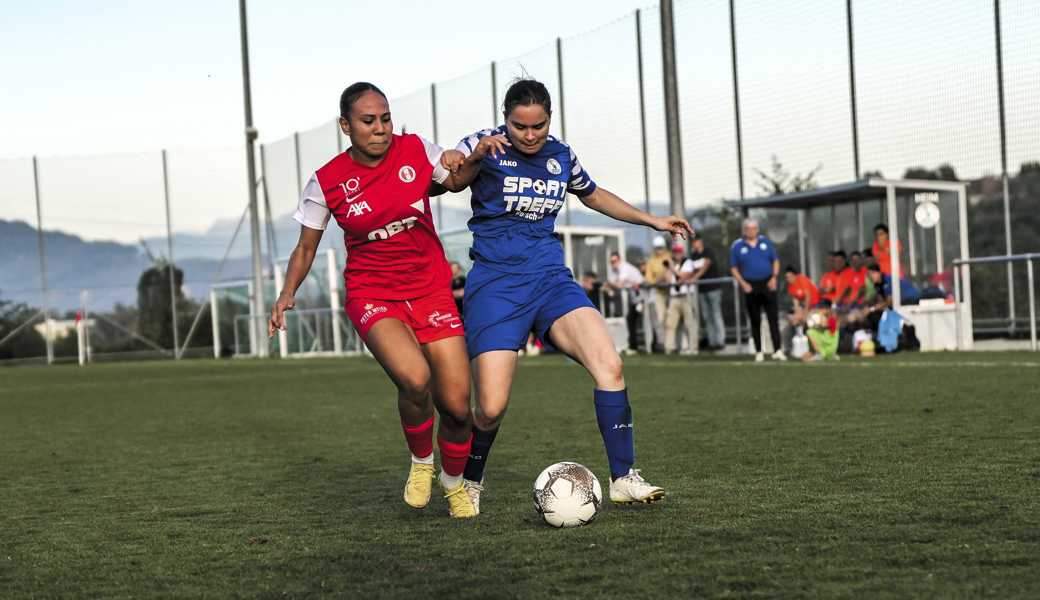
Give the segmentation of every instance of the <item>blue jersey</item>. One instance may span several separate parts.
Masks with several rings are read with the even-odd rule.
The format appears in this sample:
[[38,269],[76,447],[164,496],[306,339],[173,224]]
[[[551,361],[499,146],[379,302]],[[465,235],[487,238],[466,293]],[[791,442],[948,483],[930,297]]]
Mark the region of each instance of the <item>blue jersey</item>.
[[[473,235],[471,258],[479,264],[507,272],[530,273],[565,267],[562,246],[554,235],[554,221],[565,205],[567,192],[583,198],[597,189],[569,146],[550,135],[544,146],[535,155],[528,155],[508,146],[505,153],[494,158],[490,154],[483,159],[479,175],[470,185],[473,217],[467,223]],[[492,130],[483,130],[464,138],[456,149],[468,156],[482,137],[508,133],[504,125]]]
[[757,282],[767,280],[773,276],[773,262],[778,260],[778,255],[771,241],[760,234],[754,244],[749,244],[743,236],[732,244],[730,254],[730,267],[736,267],[743,278],[749,282],[753,281]]

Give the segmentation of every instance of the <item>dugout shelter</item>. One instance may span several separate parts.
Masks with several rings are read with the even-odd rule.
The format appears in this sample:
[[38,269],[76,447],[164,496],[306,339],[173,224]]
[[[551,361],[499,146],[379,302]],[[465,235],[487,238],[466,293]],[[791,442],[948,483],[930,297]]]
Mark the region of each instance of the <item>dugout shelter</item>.
[[795,256],[802,272],[817,282],[825,269],[825,258],[831,250],[870,249],[874,241],[873,228],[880,222],[889,228],[889,248],[891,272],[898,272],[897,263],[902,262],[905,274],[919,287],[950,282],[956,289],[946,291],[950,297],[923,301],[915,306],[903,305],[899,285],[893,285],[892,299],[894,308],[915,326],[924,350],[970,349],[972,344],[971,280],[969,267],[962,270],[962,278],[954,277],[954,261],[969,258],[967,218],[967,183],[954,181],[914,180],[894,180],[872,177],[856,181],[785,194],[728,201],[729,205],[748,213],[754,210],[762,222],[763,229],[780,249],[782,261],[792,262]]

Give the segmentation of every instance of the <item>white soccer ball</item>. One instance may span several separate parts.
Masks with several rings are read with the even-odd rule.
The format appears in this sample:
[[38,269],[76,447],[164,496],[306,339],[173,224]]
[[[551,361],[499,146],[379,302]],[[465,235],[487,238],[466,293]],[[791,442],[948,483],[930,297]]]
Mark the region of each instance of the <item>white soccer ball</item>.
[[560,528],[584,525],[590,522],[595,518],[602,500],[602,491],[599,481],[591,471],[578,463],[570,462],[559,462],[544,469],[534,482],[533,497],[535,509],[549,525]]
[[825,325],[825,318],[822,312],[814,311],[809,314],[807,321],[807,324],[810,328],[817,329],[823,328]]

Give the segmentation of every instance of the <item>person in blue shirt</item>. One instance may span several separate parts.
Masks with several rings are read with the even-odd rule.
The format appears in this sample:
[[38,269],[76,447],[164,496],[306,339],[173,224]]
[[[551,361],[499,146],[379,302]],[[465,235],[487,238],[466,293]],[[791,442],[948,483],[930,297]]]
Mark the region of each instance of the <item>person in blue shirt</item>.
[[736,279],[745,295],[745,302],[750,320],[751,332],[756,352],[755,361],[761,363],[764,359],[761,336],[761,311],[765,310],[774,351],[772,359],[782,361],[787,359],[783,351],[780,338],[777,290],[777,280],[780,268],[779,258],[773,243],[760,233],[759,221],[748,217],[743,223],[743,236],[732,244],[730,251],[731,274]]
[[470,182],[472,214],[468,224],[474,238],[470,252],[473,264],[465,286],[464,322],[477,396],[472,452],[463,477],[478,510],[486,461],[507,407],[519,349],[523,348],[530,332],[581,364],[595,380],[594,405],[611,472],[610,498],[617,503],[654,502],[664,497],[664,490],[645,481],[634,467],[635,460],[632,416],[621,362],[605,322],[565,264],[562,243],[553,235],[556,216],[564,208],[568,192],[576,196],[588,207],[616,219],[685,237],[693,231],[682,217],[657,217],[635,208],[602,187],[596,185],[567,144],[550,135],[551,98],[543,83],[522,78],[511,85],[504,98],[504,125],[465,137],[456,148],[466,157],[450,167],[456,172],[456,181]]
[[[871,265],[868,269],[868,276],[884,298],[883,303],[885,307],[892,307],[892,295],[893,289],[891,276],[882,272],[879,265]],[[920,291],[905,277],[899,277],[900,295],[900,303],[903,305],[914,305],[919,303],[920,299]]]

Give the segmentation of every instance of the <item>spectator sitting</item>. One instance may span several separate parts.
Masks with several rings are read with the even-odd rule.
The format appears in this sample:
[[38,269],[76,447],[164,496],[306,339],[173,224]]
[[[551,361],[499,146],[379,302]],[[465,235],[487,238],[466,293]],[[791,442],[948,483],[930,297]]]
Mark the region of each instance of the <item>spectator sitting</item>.
[[829,262],[831,269],[822,275],[818,288],[822,299],[832,303],[837,301],[839,287],[842,273],[846,266],[846,261],[844,251],[834,251],[829,254]]
[[837,304],[847,309],[861,305],[866,295],[865,285],[867,276],[862,255],[859,251],[853,251],[850,256],[850,266],[843,270],[839,284],[839,295]]
[[[879,292],[880,299],[877,305],[883,308],[892,308],[892,295],[893,289],[891,276],[885,274],[881,272],[880,264],[868,268],[868,275],[875,287]],[[920,294],[916,287],[904,276],[899,279],[901,305],[913,305],[918,303],[920,299]]]
[[813,307],[820,303],[820,295],[818,290],[810,278],[800,273],[798,269],[792,265],[788,265],[785,270],[785,277],[787,284],[787,292],[794,302],[796,307],[800,307],[803,311]]
[[[888,228],[884,223],[880,223],[875,226],[874,230],[875,240],[872,247],[872,254],[875,258],[882,274],[891,275],[892,262],[891,261],[891,248]],[[903,250],[900,242],[896,239],[896,255],[895,260],[897,277],[903,270],[900,261],[900,256]]]
[[807,320],[808,329],[807,333],[812,351],[801,358],[805,361],[822,360],[839,360],[837,352],[839,339],[838,330],[838,319],[831,307],[825,300],[821,307],[811,311]]

